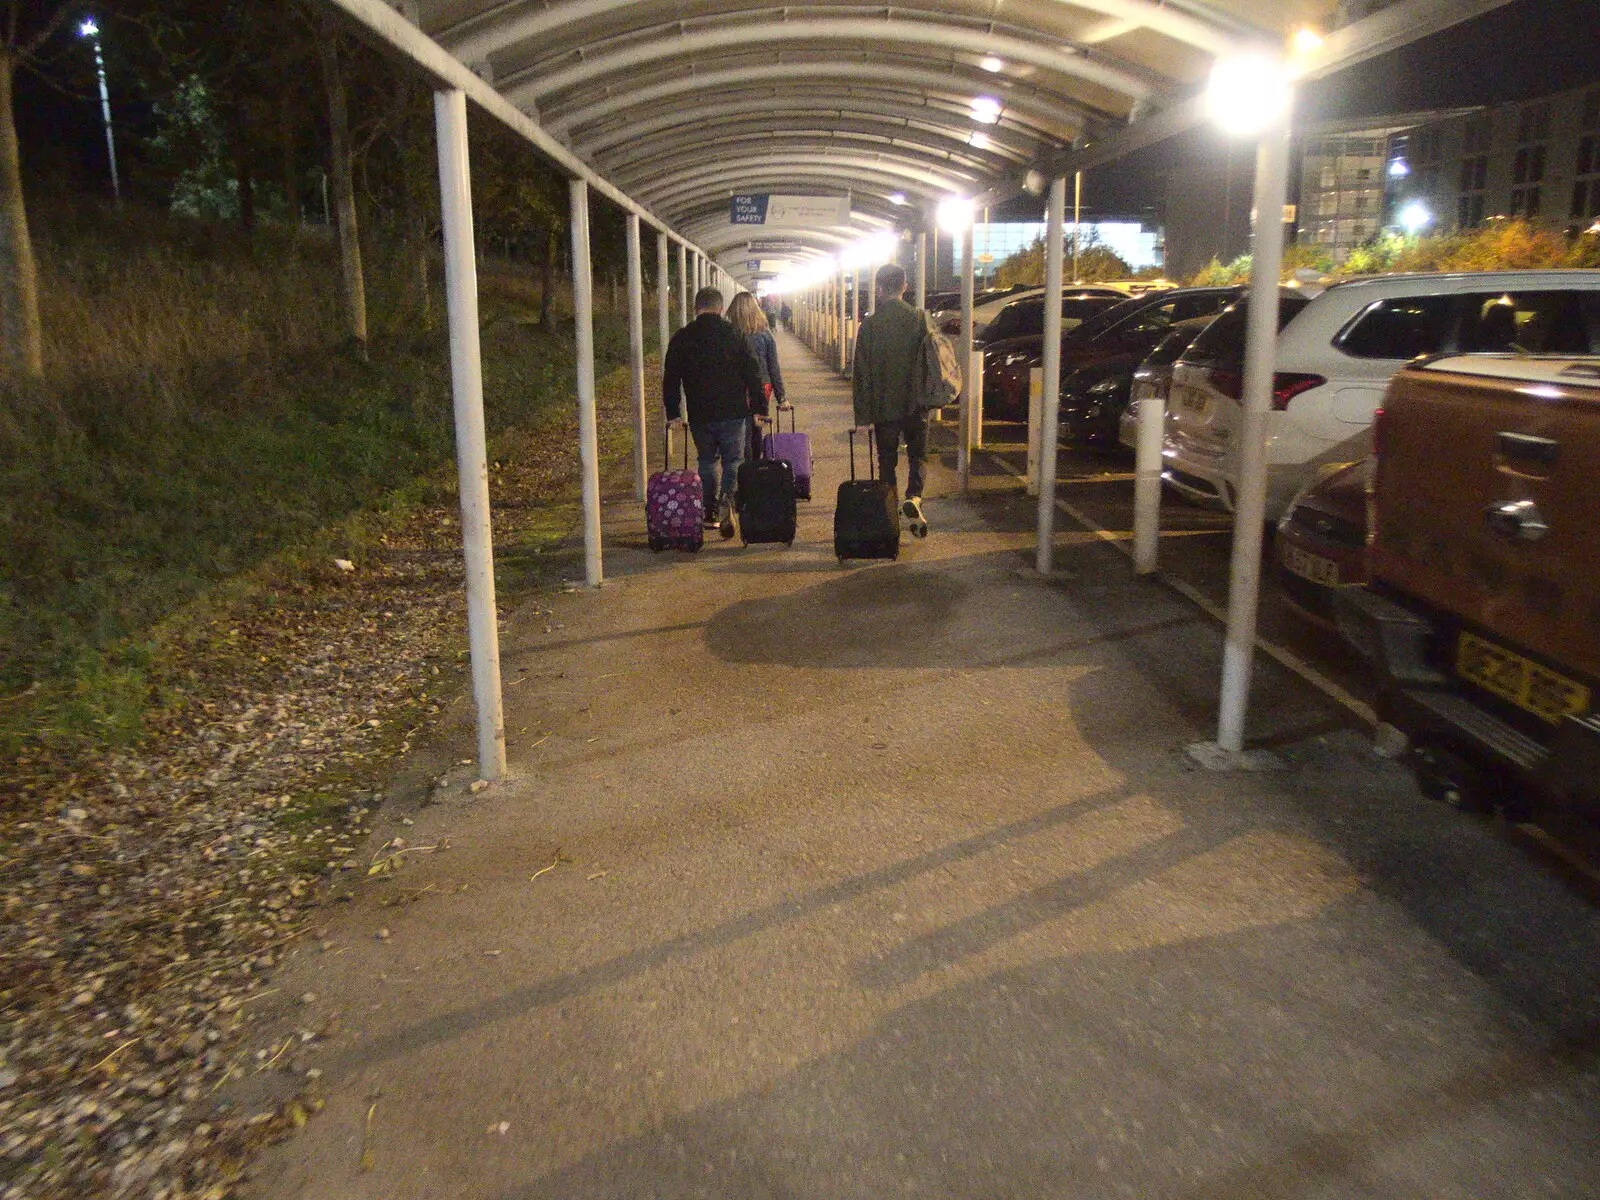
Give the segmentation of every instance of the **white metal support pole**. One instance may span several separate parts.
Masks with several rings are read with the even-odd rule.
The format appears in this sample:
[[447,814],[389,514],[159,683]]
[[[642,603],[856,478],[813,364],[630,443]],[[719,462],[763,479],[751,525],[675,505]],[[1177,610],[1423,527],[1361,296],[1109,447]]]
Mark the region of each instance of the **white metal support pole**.
[[1043,373],[1042,367],[1034,367],[1029,369],[1028,435],[1026,467],[1026,486],[1027,494],[1036,498],[1039,494],[1039,466],[1041,447],[1041,428],[1042,383]]
[[593,588],[603,583],[601,539],[601,505],[598,464],[593,315],[593,286],[591,256],[588,184],[582,180],[570,180],[569,187],[571,209],[572,267],[577,361],[581,488],[583,514],[586,585]]
[[928,271],[928,245],[929,235],[925,232],[917,235],[914,242],[915,254],[914,295],[916,308],[920,311],[924,309],[926,304]]
[[1158,567],[1163,438],[1166,406],[1164,394],[1156,393],[1140,398],[1137,417],[1133,542],[1135,571],[1139,574],[1152,574]]
[[1285,202],[1288,159],[1288,119],[1264,131],[1258,148],[1254,194],[1255,226],[1253,232],[1243,380],[1243,418],[1231,564],[1228,617],[1219,713],[1218,744],[1225,753],[1236,754],[1242,751],[1253,669],[1266,495],[1266,421],[1271,402],[1277,335],[1279,277],[1283,242],[1282,210]]
[[628,213],[626,219],[628,298],[628,313],[631,378],[635,411],[635,458],[636,498],[642,502],[646,497],[648,462],[644,365],[645,359],[643,308],[643,280],[640,220],[636,213]]
[[1077,170],[1074,174],[1074,213],[1072,247],[1072,282],[1077,283],[1079,279],[1079,259],[1081,215],[1081,194],[1082,172]]
[[876,281],[876,269],[868,269],[866,273],[866,289],[868,293],[867,312],[869,316],[875,314],[877,304]]
[[687,262],[687,248],[685,243],[679,242],[677,246],[677,259],[679,283],[679,305],[678,324],[681,329],[689,323],[690,296],[690,287]]
[[962,271],[961,278],[961,316],[959,358],[967,377],[963,382],[959,411],[957,453],[957,470],[962,490],[967,489],[970,483],[970,463],[973,435],[973,396],[976,388],[981,387],[981,380],[972,379],[971,365],[974,336],[973,309],[975,281],[973,226],[969,221],[961,234]]
[[1061,367],[1061,305],[1053,299],[1062,292],[1063,232],[1065,212],[1065,177],[1058,177],[1050,183],[1046,209],[1045,297],[1038,453],[1038,495],[1036,569],[1044,575],[1053,571],[1057,463],[1059,440],[1059,398]]
[[659,353],[664,363],[666,349],[670,339],[671,329],[670,310],[669,253],[668,237],[663,231],[657,234],[657,309],[659,348]]
[[478,772],[482,779],[495,780],[506,774],[506,760],[487,459],[466,105],[462,90],[436,92],[435,107],[453,402],[465,565],[471,673],[477,720]]
[[836,325],[838,333],[837,344],[837,366],[840,373],[845,374],[847,362],[847,323],[845,298],[846,274],[842,268],[837,276],[837,296],[838,318]]

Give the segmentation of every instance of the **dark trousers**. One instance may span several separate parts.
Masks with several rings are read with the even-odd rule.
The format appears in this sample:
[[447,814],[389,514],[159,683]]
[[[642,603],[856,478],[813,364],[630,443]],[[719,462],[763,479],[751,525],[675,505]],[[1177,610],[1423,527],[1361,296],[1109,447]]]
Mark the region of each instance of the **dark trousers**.
[[879,422],[874,425],[879,471],[885,480],[896,481],[900,441],[904,439],[908,464],[907,485],[902,494],[907,499],[921,497],[924,483],[923,473],[927,440],[927,412],[920,410],[897,422]]

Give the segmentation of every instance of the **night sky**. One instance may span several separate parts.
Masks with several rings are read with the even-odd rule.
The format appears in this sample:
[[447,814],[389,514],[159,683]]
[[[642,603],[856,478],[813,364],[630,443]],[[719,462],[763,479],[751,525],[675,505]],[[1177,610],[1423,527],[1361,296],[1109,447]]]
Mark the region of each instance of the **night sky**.
[[[1308,86],[1297,99],[1296,115],[1314,121],[1483,104],[1490,105],[1561,91],[1600,79],[1600,0],[1517,0],[1490,13]],[[1173,140],[1085,176],[1084,205],[1089,213],[1151,217],[1166,191],[1164,178],[1184,148],[1184,139]],[[1042,216],[1041,201],[1021,200],[1007,211]]]
[[[1495,104],[1565,89],[1600,79],[1600,0],[1517,0],[1490,13],[1310,86],[1299,97],[1297,111],[1308,120],[1355,117],[1475,104]],[[103,188],[106,169],[97,106],[91,92],[88,46],[68,29],[51,49],[65,56],[54,76],[68,91],[43,83],[26,71],[19,73],[17,88],[18,119],[27,176],[61,178],[69,188]],[[1154,207],[1165,194],[1165,176],[1183,146],[1176,140],[1085,176],[1085,207],[1091,214],[1155,216]],[[106,52],[119,122],[148,122],[148,107],[118,67],[115,27],[106,30]],[[1019,219],[1038,219],[1043,202],[1021,197],[1003,212]]]

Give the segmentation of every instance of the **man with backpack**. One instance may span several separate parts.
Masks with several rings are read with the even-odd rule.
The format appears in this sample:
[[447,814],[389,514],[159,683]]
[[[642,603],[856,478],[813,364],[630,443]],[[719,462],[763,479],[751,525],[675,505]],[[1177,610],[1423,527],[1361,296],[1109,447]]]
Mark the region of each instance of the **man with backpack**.
[[705,525],[717,527],[725,540],[735,533],[732,504],[739,467],[744,455],[747,425],[753,415],[759,424],[766,421],[767,402],[758,364],[744,337],[722,314],[722,292],[709,287],[700,289],[695,297],[696,318],[671,337],[663,365],[663,400],[669,426],[681,426],[685,397],[688,424],[696,446],[704,497]]
[[941,367],[941,338],[925,313],[905,301],[906,271],[896,264],[880,266],[875,276],[876,310],[861,323],[856,343],[853,376],[853,397],[856,426],[864,435],[869,428],[875,433],[880,473],[885,480],[895,481],[901,440],[905,442],[908,472],[901,510],[914,537],[925,537],[929,529],[921,509],[926,451],[928,410],[949,402],[947,381]]

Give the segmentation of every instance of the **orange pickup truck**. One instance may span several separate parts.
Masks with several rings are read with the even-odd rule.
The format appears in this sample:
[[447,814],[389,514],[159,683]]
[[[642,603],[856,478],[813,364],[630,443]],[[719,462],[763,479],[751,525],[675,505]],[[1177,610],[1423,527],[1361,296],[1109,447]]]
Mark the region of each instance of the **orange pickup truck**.
[[1374,429],[1368,589],[1340,595],[1341,631],[1372,664],[1378,677],[1381,716],[1409,736],[1413,764],[1424,791],[1469,810],[1500,808],[1512,819],[1525,819],[1556,805],[1568,815],[1600,816],[1600,512],[1600,358],[1471,355],[1420,361],[1394,377]]

